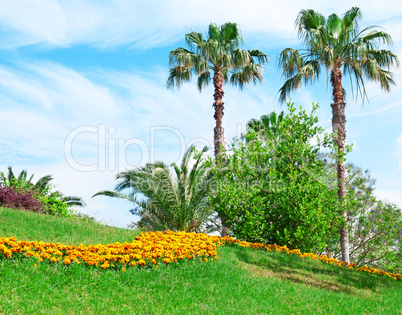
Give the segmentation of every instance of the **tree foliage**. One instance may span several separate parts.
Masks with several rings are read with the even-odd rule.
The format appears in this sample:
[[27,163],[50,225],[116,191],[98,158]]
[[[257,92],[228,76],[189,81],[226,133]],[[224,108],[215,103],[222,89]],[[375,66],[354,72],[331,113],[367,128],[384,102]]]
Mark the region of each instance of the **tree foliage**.
[[[348,219],[350,255],[352,261],[360,265],[366,265],[398,273],[402,271],[402,210],[394,204],[381,200],[375,196],[375,179],[372,178],[369,171],[350,163],[347,166],[347,171],[346,184],[348,189],[348,193],[346,198],[348,209]],[[339,258],[340,247],[339,242],[335,242],[331,249],[335,257]]]
[[[291,91],[300,87],[302,83],[312,83],[320,78],[322,66],[326,69],[326,73],[333,85],[337,83],[337,70],[349,76],[357,91],[363,99],[367,97],[364,82],[365,78],[380,83],[381,88],[387,91],[395,84],[394,74],[390,71],[391,67],[399,65],[398,57],[390,51],[378,48],[382,44],[392,44],[391,36],[387,33],[375,26],[367,26],[361,30],[358,25],[361,18],[361,10],[357,7],[353,7],[341,17],[333,13],[327,18],[312,9],[300,10],[296,22],[299,36],[304,45],[305,49],[297,49],[287,48],[281,51],[278,61],[280,66],[283,70],[283,76],[287,79],[280,91],[280,100],[284,102]],[[339,85],[344,96],[345,90]],[[336,88],[334,85],[334,93]]]
[[171,51],[169,56],[170,72],[167,82],[168,87],[180,86],[184,81],[190,81],[193,73],[197,74],[197,85],[200,90],[212,81],[213,74],[218,72],[222,74],[224,80],[239,86],[242,90],[247,83],[262,81],[262,64],[268,61],[268,56],[259,50],[247,50],[243,48],[243,40],[237,24],[228,22],[220,26],[213,23],[209,25],[207,36],[206,38],[200,33],[192,31],[184,36],[189,49],[181,47]]
[[[339,215],[339,207],[336,190],[330,188],[319,180],[325,173],[325,162],[318,158],[320,147],[333,148],[329,136],[324,134],[322,128],[315,126],[318,120],[314,113],[319,105],[314,105],[310,115],[303,110],[297,112],[292,103],[288,103],[289,114],[285,115],[280,125],[280,132],[275,135],[268,133],[268,137],[261,137],[250,128],[245,135],[245,141],[239,141],[234,145],[232,154],[228,155],[226,163],[219,163],[215,166],[216,186],[211,198],[216,210],[222,216],[235,237],[249,241],[284,245],[306,251],[310,251],[325,247],[329,239],[333,238],[342,220]],[[317,144],[311,144],[314,138]]]

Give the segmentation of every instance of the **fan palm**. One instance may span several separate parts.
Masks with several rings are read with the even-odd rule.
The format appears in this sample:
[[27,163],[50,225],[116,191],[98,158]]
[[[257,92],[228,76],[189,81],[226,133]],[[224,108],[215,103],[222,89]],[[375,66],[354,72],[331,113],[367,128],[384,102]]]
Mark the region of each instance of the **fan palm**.
[[275,111],[267,115],[262,115],[259,120],[254,118],[247,122],[247,127],[255,132],[260,134],[264,138],[272,138],[277,139],[280,134],[280,125],[283,120],[284,114],[283,110],[279,115]]
[[168,166],[162,162],[149,163],[136,169],[122,172],[115,177],[121,182],[115,186],[115,191],[100,191],[93,196],[103,195],[132,202],[138,207],[134,209],[133,213],[140,215],[143,225],[153,230],[162,230],[169,229],[177,231],[182,231],[191,232],[196,230],[209,218],[213,211],[208,205],[208,195],[213,187],[213,178],[212,174],[202,162],[201,154],[207,151],[207,147],[203,148],[200,154],[195,157],[193,166],[190,168],[190,162],[194,148],[192,145],[185,153],[180,166],[175,163],[172,164],[174,171],[174,176],[170,171]]
[[[319,13],[313,10],[300,10],[296,22],[299,36],[306,48],[302,50],[287,48],[280,52],[279,59],[279,64],[283,69],[283,75],[287,80],[279,91],[280,101],[284,102],[291,91],[301,86],[302,83],[310,83],[318,79],[321,71],[321,66],[324,66],[331,82],[333,99],[332,108],[332,125],[335,136],[335,143],[338,151],[337,158],[338,196],[340,203],[346,195],[344,155],[346,134],[345,101],[345,91],[342,85],[343,74],[350,75],[352,90],[354,81],[358,93],[363,99],[367,98],[364,82],[364,79],[379,82],[382,89],[390,92],[391,85],[395,84],[391,67],[400,65],[397,56],[388,50],[379,49],[379,44],[387,44],[392,42],[391,36],[382,30],[378,30],[375,26],[368,26],[360,31],[358,23],[361,18],[360,8],[354,7],[344,14],[342,18],[335,14],[330,15],[327,19]],[[347,228],[343,228],[339,230],[342,249],[342,259],[349,263],[348,234]],[[347,221],[347,210],[345,209],[343,216]]]
[[182,48],[178,48],[170,52],[169,61],[171,68],[167,83],[167,88],[179,87],[184,81],[190,81],[193,71],[198,77],[197,85],[200,91],[213,80],[214,88],[214,101],[213,106],[215,110],[214,116],[216,123],[214,130],[214,154],[217,159],[220,149],[224,150],[224,129],[222,126],[222,121],[224,106],[223,97],[224,93],[223,88],[223,84],[228,81],[234,85],[238,85],[242,90],[247,83],[253,82],[262,81],[262,64],[268,61],[268,56],[259,50],[247,50],[240,47],[243,43],[240,31],[237,24],[228,22],[219,27],[215,24],[210,24],[207,36],[205,40],[202,34],[193,31],[185,35],[185,39],[189,49]]

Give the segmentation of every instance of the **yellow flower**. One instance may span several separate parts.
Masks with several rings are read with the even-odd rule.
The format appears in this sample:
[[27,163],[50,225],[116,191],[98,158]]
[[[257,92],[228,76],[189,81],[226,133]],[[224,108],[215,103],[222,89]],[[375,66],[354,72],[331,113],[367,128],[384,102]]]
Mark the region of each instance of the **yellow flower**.
[[139,266],[145,266],[146,264],[145,260],[142,260],[142,259],[138,261],[137,264]]
[[65,265],[67,265],[71,263],[71,260],[69,258],[65,258],[63,261]]

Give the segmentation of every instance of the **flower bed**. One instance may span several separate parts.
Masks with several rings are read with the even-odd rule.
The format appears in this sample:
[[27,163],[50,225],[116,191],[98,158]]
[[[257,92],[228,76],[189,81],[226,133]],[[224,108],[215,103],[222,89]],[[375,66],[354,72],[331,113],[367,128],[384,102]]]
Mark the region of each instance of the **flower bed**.
[[152,232],[142,233],[129,243],[128,242],[103,245],[99,244],[86,246],[82,244],[78,246],[70,245],[63,245],[59,243],[50,243],[31,241],[17,241],[15,237],[0,238],[0,258],[25,257],[34,257],[40,262],[61,263],[65,265],[80,264],[108,269],[112,268],[124,271],[129,267],[135,267],[139,268],[148,267],[157,268],[161,263],[166,264],[178,263],[188,260],[203,262],[213,262],[217,257],[217,247],[227,244],[236,244],[243,247],[250,247],[255,249],[280,252],[298,256],[302,258],[308,258],[360,271],[387,276],[396,280],[402,280],[402,275],[394,274],[365,266],[358,267],[353,263],[348,264],[326,256],[309,253],[302,253],[297,249],[291,250],[284,246],[245,242],[234,239],[230,237],[209,236],[205,234],[165,231],[167,232]]

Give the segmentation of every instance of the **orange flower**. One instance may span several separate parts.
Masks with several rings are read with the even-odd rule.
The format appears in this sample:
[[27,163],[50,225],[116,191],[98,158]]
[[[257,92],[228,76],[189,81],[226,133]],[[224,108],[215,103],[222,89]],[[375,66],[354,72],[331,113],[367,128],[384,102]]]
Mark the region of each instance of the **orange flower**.
[[65,258],[63,261],[65,265],[67,265],[71,263],[71,260],[69,258]]
[[137,264],[139,266],[145,266],[146,264],[145,260],[142,259],[138,261]]

